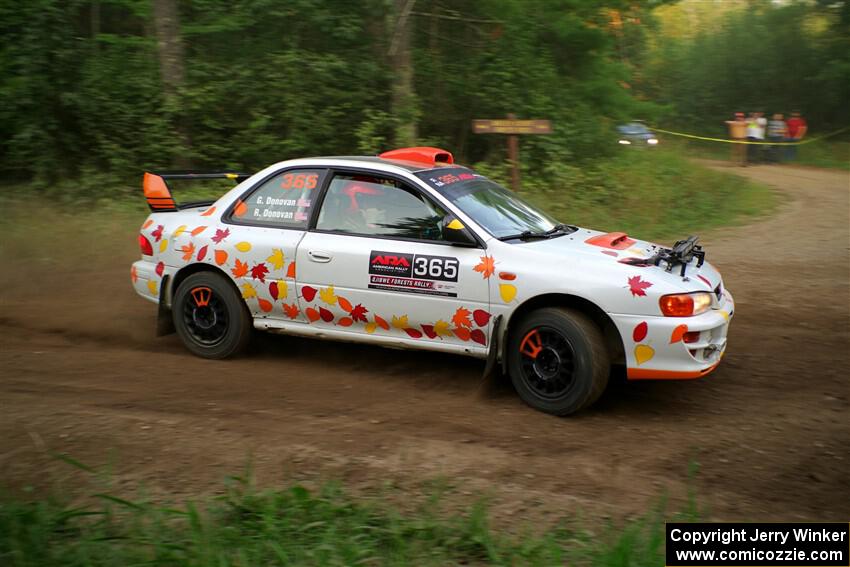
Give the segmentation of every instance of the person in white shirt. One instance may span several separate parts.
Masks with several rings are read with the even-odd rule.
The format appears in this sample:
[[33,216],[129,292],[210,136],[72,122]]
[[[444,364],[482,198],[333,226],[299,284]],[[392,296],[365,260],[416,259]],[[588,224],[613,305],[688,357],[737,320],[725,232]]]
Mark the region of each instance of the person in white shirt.
[[[751,112],[747,121],[747,140],[753,142],[763,142],[765,138],[765,132],[767,125],[767,121],[762,112]],[[761,146],[754,144],[748,145],[748,162],[753,163],[759,163],[761,154]]]

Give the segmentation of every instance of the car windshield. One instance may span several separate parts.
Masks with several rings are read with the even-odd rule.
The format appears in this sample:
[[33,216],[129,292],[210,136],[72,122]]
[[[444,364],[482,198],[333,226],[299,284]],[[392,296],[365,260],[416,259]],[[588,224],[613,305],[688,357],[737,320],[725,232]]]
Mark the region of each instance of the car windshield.
[[647,134],[651,132],[645,125],[637,123],[631,123],[625,125],[619,126],[618,129],[621,133],[629,135],[642,134]]
[[465,168],[455,167],[418,172],[417,176],[444,196],[494,237],[499,238],[526,233],[540,234],[554,231],[560,225],[548,215],[523,200],[513,192],[488,179]]

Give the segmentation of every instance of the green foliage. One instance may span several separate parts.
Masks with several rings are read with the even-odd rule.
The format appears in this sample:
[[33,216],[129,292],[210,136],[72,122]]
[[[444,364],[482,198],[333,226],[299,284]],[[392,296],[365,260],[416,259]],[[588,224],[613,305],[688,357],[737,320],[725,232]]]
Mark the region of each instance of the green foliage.
[[722,136],[726,135],[725,121],[736,111],[789,112],[798,108],[808,120],[811,129],[825,133],[850,124],[850,108],[846,103],[850,96],[850,35],[847,24],[850,2],[729,2],[709,4],[695,0],[684,0],[678,4],[657,10],[654,14],[660,25],[644,56],[646,70],[639,83],[641,94],[669,108],[668,122],[676,124],[687,130]]
[[[225,167],[254,170],[278,160],[309,155],[384,151],[398,142],[392,138],[405,117],[390,106],[393,75],[388,52],[394,27],[392,1],[298,0],[282,3],[269,0],[202,0],[178,2],[186,78],[176,94],[165,96],[154,31],[156,24],[150,0],[0,0],[0,71],[0,135],[0,167],[10,178],[33,179],[43,185],[102,172],[129,183],[141,170],[189,165],[201,168]],[[465,0],[448,6],[417,4],[411,19],[415,95],[407,112],[418,119],[419,141],[447,145],[462,159],[500,161],[505,156],[504,136],[471,136],[470,121],[474,118],[498,118],[512,112],[521,118],[550,118],[555,124],[555,135],[524,138],[523,157],[531,163],[592,160],[609,151],[610,126],[634,115],[652,113],[654,106],[634,99],[627,88],[631,69],[620,48],[638,51],[644,40],[633,25],[628,38],[610,26],[610,10],[635,10],[622,0],[603,2],[549,0]]]
[[403,514],[385,498],[355,499],[331,483],[313,492],[298,484],[282,490],[258,491],[239,478],[234,478],[224,496],[201,503],[189,502],[179,508],[156,505],[147,500],[132,500],[103,492],[73,504],[61,499],[34,500],[0,497],[0,562],[11,567],[138,565],[181,565],[204,566],[256,565],[445,565],[450,564],[539,565],[608,565],[655,566],[663,562],[664,520],[696,521],[695,513],[667,515],[662,505],[644,517],[619,526],[609,525],[597,533],[564,519],[553,527],[533,529],[517,525],[510,531],[492,528],[487,507],[482,501],[460,514],[443,511],[444,494],[424,495]]
[[[542,176],[536,178],[533,172],[526,172],[523,183],[523,195],[561,221],[594,229],[625,231],[638,238],[665,241],[669,244],[676,239],[717,227],[735,224],[769,212],[776,206],[776,196],[765,186],[746,181],[734,175],[705,168],[682,156],[679,152],[659,148],[643,150],[623,147],[613,158],[582,167],[558,163],[550,164]],[[490,170],[494,177],[507,174],[496,170]]]

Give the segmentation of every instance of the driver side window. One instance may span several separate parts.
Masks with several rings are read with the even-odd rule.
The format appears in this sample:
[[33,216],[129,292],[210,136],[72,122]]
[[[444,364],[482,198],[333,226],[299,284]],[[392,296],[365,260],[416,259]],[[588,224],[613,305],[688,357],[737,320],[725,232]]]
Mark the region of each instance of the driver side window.
[[438,241],[442,240],[441,222],[447,213],[418,192],[393,179],[369,175],[336,175],[331,182],[321,208],[316,226],[318,230],[349,233],[370,236],[383,236]]

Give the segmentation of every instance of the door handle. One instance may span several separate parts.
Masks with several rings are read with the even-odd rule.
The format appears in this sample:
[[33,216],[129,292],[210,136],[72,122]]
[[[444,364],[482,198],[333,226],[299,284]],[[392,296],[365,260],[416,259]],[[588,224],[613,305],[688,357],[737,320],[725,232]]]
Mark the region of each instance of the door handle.
[[332,257],[329,253],[319,250],[309,250],[308,255],[312,261],[322,263],[326,263],[331,261]]

